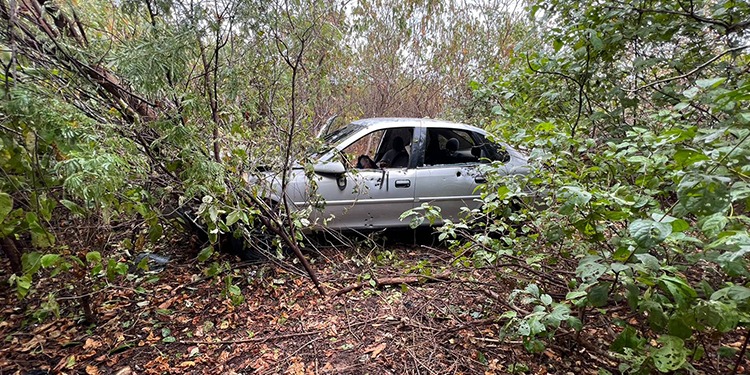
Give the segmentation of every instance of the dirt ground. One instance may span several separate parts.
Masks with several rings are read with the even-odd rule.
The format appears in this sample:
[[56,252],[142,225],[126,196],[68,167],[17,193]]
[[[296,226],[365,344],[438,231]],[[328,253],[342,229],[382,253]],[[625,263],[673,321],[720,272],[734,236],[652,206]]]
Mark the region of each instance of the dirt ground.
[[[64,288],[59,278],[40,278],[31,296],[18,304],[15,291],[4,283],[0,288],[1,320],[0,374],[167,374],[172,373],[223,374],[504,374],[509,373],[554,374],[595,374],[601,367],[616,373],[617,363],[606,355],[606,345],[597,345],[602,333],[594,322],[574,339],[573,334],[560,333],[542,353],[530,354],[519,340],[499,336],[504,321],[498,317],[507,310],[507,296],[524,277],[508,268],[463,268],[452,264],[454,258],[448,249],[430,244],[397,244],[373,250],[335,247],[320,248],[308,254],[327,294],[323,297],[295,263],[242,264],[224,254],[218,260],[232,262],[232,268],[212,278],[204,275],[209,263],[198,263],[189,244],[176,240],[161,245],[157,252],[171,259],[161,272],[136,270],[134,275],[108,282],[98,277],[98,286],[79,289]],[[59,305],[59,315],[34,316],[53,301]],[[80,297],[87,297],[92,307],[88,323]],[[228,285],[236,286],[234,298]]]

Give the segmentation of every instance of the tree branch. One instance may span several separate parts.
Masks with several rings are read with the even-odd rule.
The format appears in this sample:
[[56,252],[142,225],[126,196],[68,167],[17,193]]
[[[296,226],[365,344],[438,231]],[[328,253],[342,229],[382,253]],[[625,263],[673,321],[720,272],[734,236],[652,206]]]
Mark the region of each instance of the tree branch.
[[659,84],[673,81],[686,78],[699,72],[707,67],[714,62],[727,54],[737,52],[750,47],[750,44],[731,48],[713,57],[707,61],[695,68],[683,74],[677,76],[661,79],[631,90],[624,90],[631,93],[640,91],[654,86]]

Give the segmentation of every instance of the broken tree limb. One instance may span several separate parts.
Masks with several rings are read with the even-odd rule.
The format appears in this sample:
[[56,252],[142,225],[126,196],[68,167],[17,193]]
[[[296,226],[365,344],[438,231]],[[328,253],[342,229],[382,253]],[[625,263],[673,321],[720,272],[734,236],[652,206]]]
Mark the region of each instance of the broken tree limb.
[[295,255],[301,263],[313,282],[320,295],[325,296],[326,294],[315,272],[310,264],[302,253],[298,243],[294,239],[279,222],[279,220],[275,220],[276,217],[267,205],[259,198],[253,194],[241,193],[241,194],[246,203],[259,209],[261,213],[258,218],[260,219],[264,226],[280,237],[283,242],[290,247]]
[[[376,288],[382,288],[386,286],[400,285],[405,284],[403,285],[423,284],[431,282],[445,281],[450,279],[451,273],[449,270],[433,276],[415,275],[391,277],[374,278]],[[345,294],[351,291],[358,290],[367,285],[370,285],[369,281],[353,284],[345,287],[337,291],[334,296]]]

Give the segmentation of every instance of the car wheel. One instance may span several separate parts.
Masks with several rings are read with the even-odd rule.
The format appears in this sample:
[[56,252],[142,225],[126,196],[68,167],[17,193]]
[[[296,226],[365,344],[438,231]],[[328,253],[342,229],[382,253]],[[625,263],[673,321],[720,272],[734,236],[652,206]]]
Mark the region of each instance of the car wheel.
[[221,244],[221,250],[238,257],[243,261],[261,261],[266,259],[272,254],[274,235],[269,233],[259,225],[255,225],[249,228],[241,225],[234,225],[231,232],[222,235]]

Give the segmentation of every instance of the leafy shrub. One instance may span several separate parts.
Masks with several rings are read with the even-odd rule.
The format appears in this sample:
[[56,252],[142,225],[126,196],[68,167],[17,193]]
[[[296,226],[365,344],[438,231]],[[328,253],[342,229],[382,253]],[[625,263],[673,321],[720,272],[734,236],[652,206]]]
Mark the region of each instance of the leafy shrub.
[[[611,351],[623,359],[622,372],[672,371],[690,367],[690,361],[701,359],[702,338],[724,334],[749,325],[746,253],[750,252],[748,173],[750,169],[750,114],[747,110],[748,54],[733,25],[738,14],[749,15],[747,6],[733,7],[726,1],[694,3],[688,10],[669,2],[606,2],[585,6],[575,2],[555,1],[535,4],[531,8],[545,34],[543,47],[519,47],[516,68],[474,85],[476,106],[490,109],[483,114],[487,127],[528,151],[534,171],[520,180],[490,172],[484,190],[479,233],[466,232],[478,249],[474,256],[486,262],[514,255],[550,269],[575,262],[575,279],[564,280],[566,298],[548,303],[531,302],[536,308],[525,316],[513,316],[512,322],[535,322],[536,329],[513,329],[529,341],[549,337],[543,321],[551,305],[578,306],[622,327],[618,336],[610,337]],[[606,317],[607,308],[626,305],[639,318],[632,323]],[[506,209],[514,199],[529,201],[529,195],[536,195],[535,201],[513,213]],[[536,277],[536,282],[560,288],[560,279]],[[530,285],[515,294],[530,294]]]

